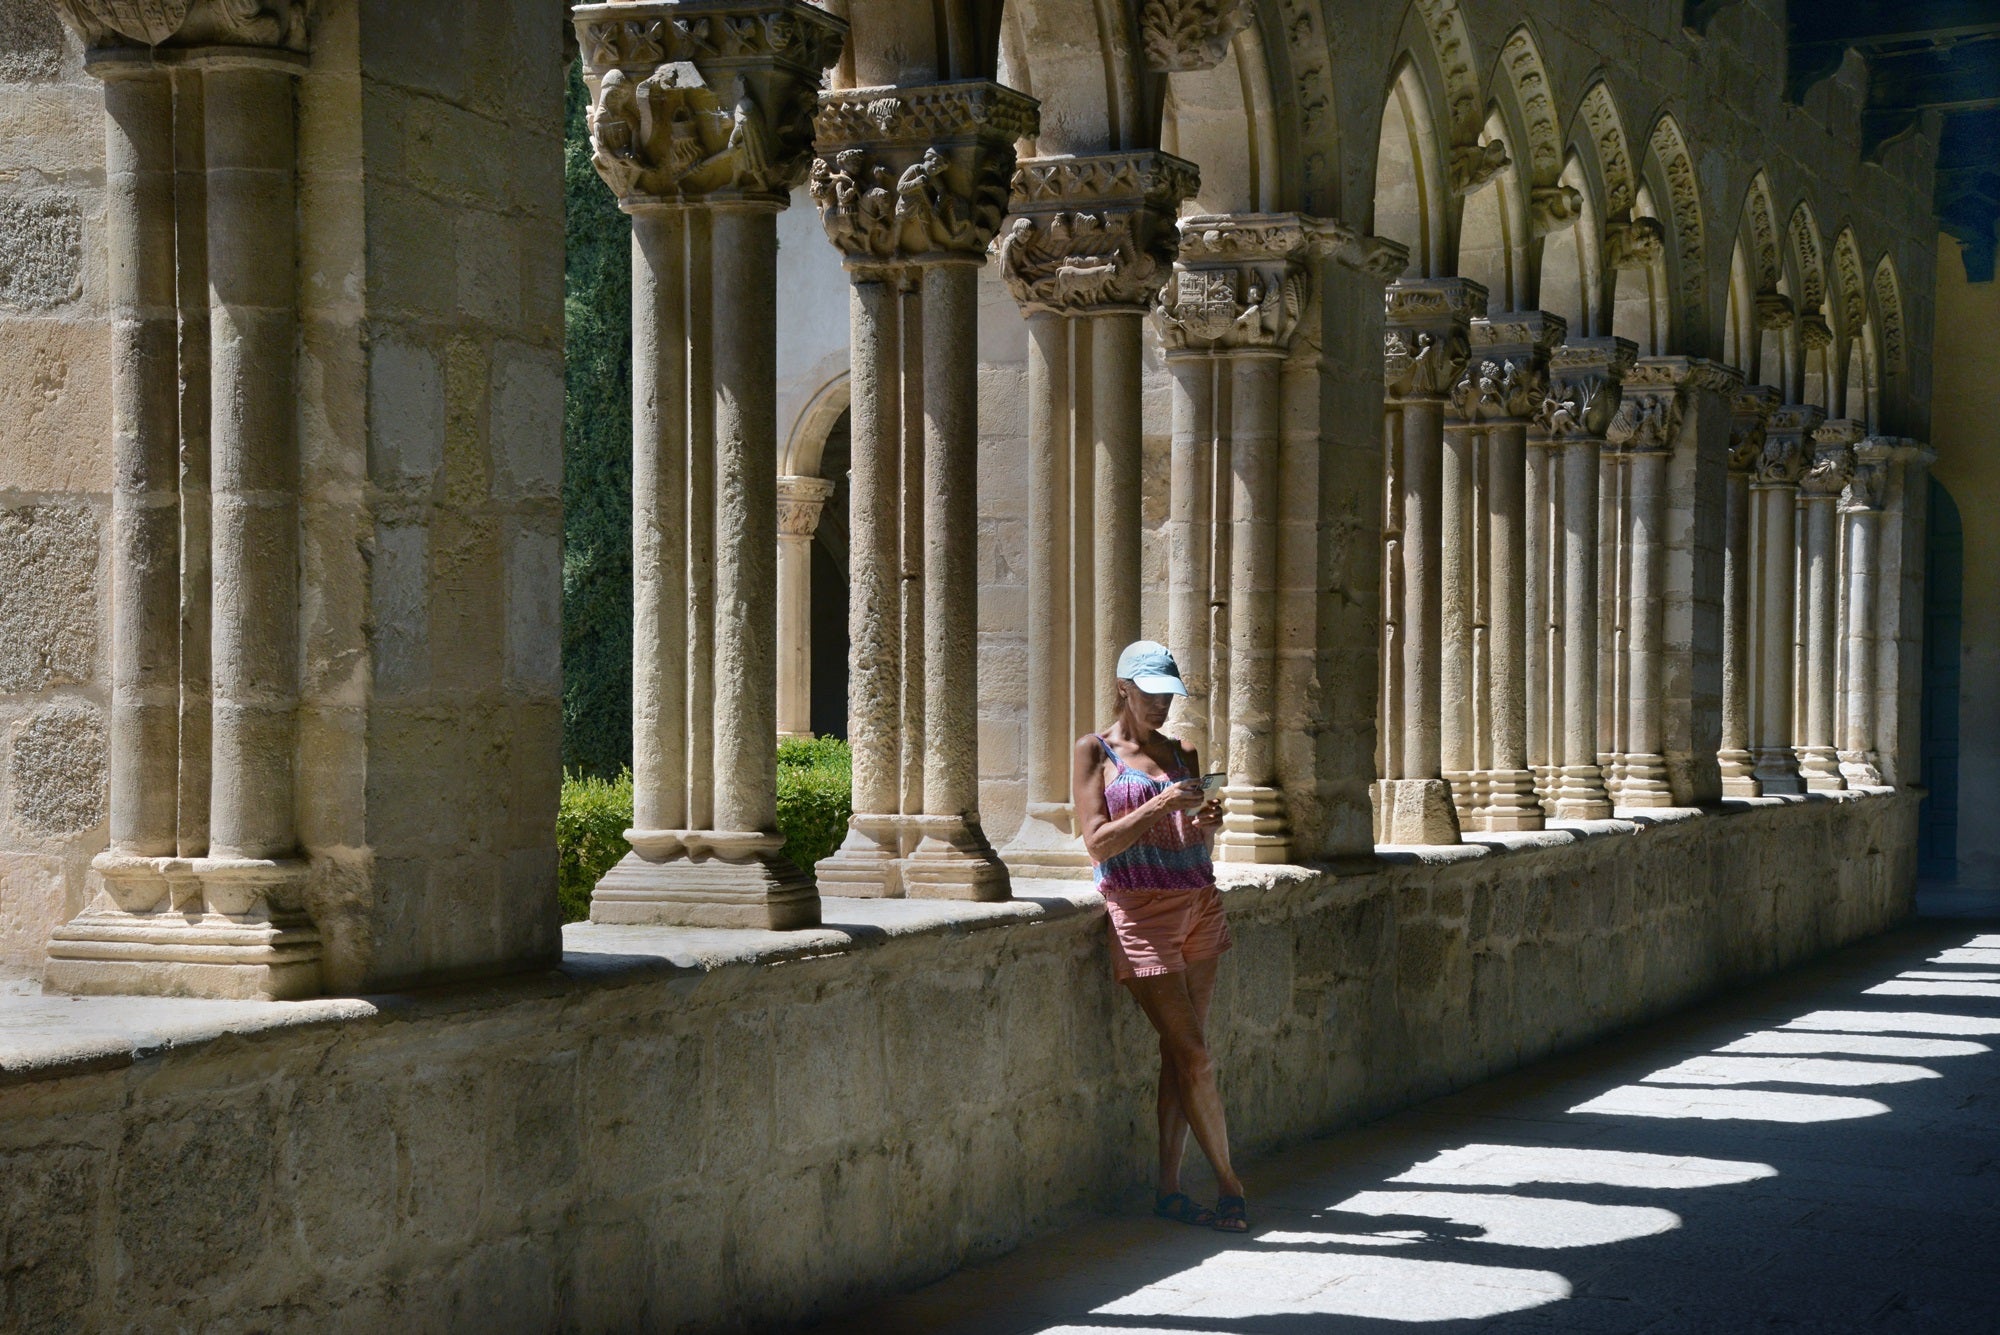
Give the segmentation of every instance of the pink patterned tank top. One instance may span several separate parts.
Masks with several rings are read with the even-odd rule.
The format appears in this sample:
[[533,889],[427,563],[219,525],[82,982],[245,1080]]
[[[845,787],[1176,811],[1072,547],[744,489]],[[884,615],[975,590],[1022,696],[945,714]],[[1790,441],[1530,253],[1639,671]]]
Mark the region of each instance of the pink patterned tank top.
[[[1101,892],[1135,890],[1195,890],[1213,884],[1214,876],[1208,842],[1193,820],[1194,812],[1170,812],[1142,835],[1130,848],[1094,865],[1094,879]],[[1115,820],[1142,806],[1173,783],[1191,779],[1178,746],[1175,750],[1175,763],[1166,778],[1155,778],[1125,764],[1100,734],[1095,738],[1118,771],[1105,787],[1107,816]]]

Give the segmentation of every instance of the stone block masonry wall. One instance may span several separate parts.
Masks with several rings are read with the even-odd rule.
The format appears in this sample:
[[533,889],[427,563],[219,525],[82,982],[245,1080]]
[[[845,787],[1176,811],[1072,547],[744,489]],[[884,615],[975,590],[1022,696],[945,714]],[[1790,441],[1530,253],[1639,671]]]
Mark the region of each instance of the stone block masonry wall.
[[[222,1008],[236,1035],[175,1044],[153,1035],[141,1061],[107,1055],[103,1033],[80,1034],[65,1059],[9,1052],[0,1073],[0,1217],[10,1221],[0,1275],[0,1327],[111,1328],[132,1324],[326,1331],[757,1329],[808,1319],[997,1252],[1146,1180],[1152,1153],[1153,1041],[1141,1015],[1111,984],[1101,914],[1082,887],[1022,883],[1039,904],[932,906],[829,900],[826,921],[879,925],[793,934],[616,932],[573,926],[563,974],[432,996]],[[1783,803],[1594,836],[1538,835],[1548,846],[1337,874],[1248,868],[1224,890],[1238,946],[1224,966],[1213,1033],[1236,1140],[1251,1150],[1334,1129],[1580,1042],[1889,926],[1906,912],[1914,873],[1914,797]]]
[[0,973],[38,972],[49,932],[82,906],[90,858],[104,843],[109,646],[108,599],[110,500],[110,337],[104,294],[104,149],[101,89],[82,69],[80,50],[42,0],[0,0]]

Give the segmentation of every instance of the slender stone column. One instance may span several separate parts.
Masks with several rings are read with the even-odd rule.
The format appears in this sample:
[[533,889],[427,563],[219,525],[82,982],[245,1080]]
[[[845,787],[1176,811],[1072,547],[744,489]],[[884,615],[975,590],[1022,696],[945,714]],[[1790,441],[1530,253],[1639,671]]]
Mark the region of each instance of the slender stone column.
[[778,736],[808,739],[811,735],[811,544],[824,505],[836,487],[830,480],[805,476],[782,476],[777,479],[778,570],[777,575]]
[[208,304],[206,159],[203,86],[200,70],[183,66],[173,71],[174,95],[176,264],[178,271],[180,394],[180,684],[177,852],[183,858],[203,857],[208,852],[211,769],[211,672],[212,600],[210,470],[210,330]]
[[1886,476],[1878,546],[1878,583],[1876,633],[1876,750],[1883,783],[1904,788],[1920,780],[1923,675],[1926,529],[1928,520],[1928,470],[1937,458],[1932,448],[1909,438],[1894,438]]
[[1550,353],[1550,389],[1535,418],[1534,453],[1547,456],[1547,510],[1531,512],[1536,527],[1546,531],[1546,567],[1532,566],[1535,587],[1547,589],[1544,609],[1530,621],[1544,636],[1543,667],[1534,679],[1547,691],[1545,747],[1548,771],[1542,782],[1543,804],[1551,820],[1585,820],[1609,817],[1611,805],[1598,760],[1599,692],[1599,491],[1603,439],[1620,406],[1623,376],[1633,364],[1636,347],[1626,339],[1573,339]]
[[1470,320],[1485,314],[1486,289],[1468,279],[1398,280],[1385,288],[1385,379],[1387,415],[1401,428],[1388,442],[1384,561],[1394,561],[1393,598],[1384,602],[1384,672],[1396,676],[1392,713],[1384,720],[1383,773],[1374,790],[1377,844],[1442,844],[1459,842],[1459,827],[1450,787],[1443,778],[1440,721],[1443,704],[1442,604],[1446,555],[1443,476],[1445,402],[1464,372],[1470,349]]
[[[811,148],[810,94],[839,51],[845,25],[798,0],[773,0],[746,12],[739,4],[626,1],[577,7],[595,166],[634,220],[635,826],[625,835],[634,850],[598,882],[590,910],[596,922],[793,928],[818,924],[818,898],[811,881],[783,856],[775,821],[778,648],[778,503],[775,414],[776,214],[805,175]],[[710,30],[727,18],[738,39],[720,48]]]
[[1881,582],[1880,533],[1888,470],[1894,453],[1894,442],[1870,437],[1854,447],[1854,470],[1841,496],[1843,597],[1840,606],[1842,633],[1839,770],[1850,788],[1882,787],[1877,741],[1877,685],[1878,589]]
[[1091,865],[1075,829],[1070,791],[1072,742],[1113,714],[1116,655],[1140,633],[1141,318],[1167,278],[1179,246],[1174,212],[1198,181],[1192,165],[1161,153],[1116,153],[1023,160],[1014,172],[1011,217],[996,247],[1003,275],[1029,324],[1029,791],[1024,823],[1002,856],[1010,867],[1039,875],[1087,877]]
[[1167,530],[1169,543],[1168,636],[1189,694],[1179,705],[1179,739],[1205,757],[1217,754],[1210,737],[1210,623],[1213,611],[1212,592],[1217,586],[1212,567],[1212,480],[1215,475],[1218,399],[1227,404],[1226,360],[1200,351],[1167,357],[1172,383],[1172,429]]
[[[1312,298],[1316,262],[1332,255],[1361,268],[1370,256],[1360,238],[1334,222],[1293,214],[1194,215],[1181,221],[1180,257],[1159,299],[1158,324],[1176,380],[1176,459],[1169,513],[1185,535],[1192,569],[1178,577],[1192,582],[1176,596],[1176,635],[1198,621],[1205,603],[1208,618],[1206,698],[1194,701],[1194,713],[1206,722],[1205,768],[1228,772],[1217,855],[1225,861],[1282,862],[1290,857],[1290,826],[1277,764],[1276,701],[1279,476],[1284,364],[1302,316]],[[1190,533],[1199,517],[1207,520],[1205,544]]]
[[1725,505],[1722,740],[1717,759],[1725,797],[1754,797],[1761,794],[1749,745],[1751,730],[1750,703],[1754,664],[1750,655],[1752,586],[1751,547],[1752,513],[1751,482],[1764,449],[1766,423],[1779,403],[1779,391],[1769,386],[1750,386],[1733,398],[1732,425]]
[[1751,680],[1750,749],[1754,764],[1753,776],[1763,795],[1796,795],[1805,791],[1793,748],[1795,627],[1797,600],[1797,491],[1804,465],[1806,440],[1824,419],[1823,410],[1809,405],[1784,405],[1774,410],[1767,424],[1764,447],[1750,489],[1752,505],[1750,639]]
[[[976,710],[977,273],[1005,212],[1016,140],[1035,133],[1035,102],[991,82],[967,81],[929,86],[845,89],[820,96],[811,190],[854,284],[854,460],[850,519],[855,538],[850,734],[856,748],[854,817],[842,846],[816,868],[822,884],[846,894],[1004,899],[1009,893],[1006,871],[979,826]],[[882,586],[878,563],[897,563],[902,586],[899,628],[862,625],[897,596]]]
[[1527,430],[1547,398],[1550,351],[1562,341],[1565,325],[1558,317],[1526,310],[1471,321],[1470,355],[1464,376],[1453,387],[1446,425],[1444,642],[1445,655],[1443,767],[1462,828],[1486,831],[1542,829],[1544,816],[1527,759],[1528,633]]
[[1845,788],[1836,747],[1837,677],[1840,653],[1839,504],[1853,474],[1854,448],[1862,436],[1862,424],[1848,419],[1829,420],[1813,433],[1812,460],[1801,479],[1798,498],[1800,530],[1801,661],[1803,674],[1803,716],[1798,722],[1797,761],[1808,791],[1838,791]]

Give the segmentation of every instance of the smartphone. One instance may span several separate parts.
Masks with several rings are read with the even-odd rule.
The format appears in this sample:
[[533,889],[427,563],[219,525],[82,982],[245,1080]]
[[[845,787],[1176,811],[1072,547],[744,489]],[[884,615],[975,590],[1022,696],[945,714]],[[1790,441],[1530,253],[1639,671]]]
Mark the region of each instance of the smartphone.
[[1201,777],[1201,785],[1204,795],[1211,798],[1217,795],[1227,782],[1227,774],[1222,772],[1212,772]]

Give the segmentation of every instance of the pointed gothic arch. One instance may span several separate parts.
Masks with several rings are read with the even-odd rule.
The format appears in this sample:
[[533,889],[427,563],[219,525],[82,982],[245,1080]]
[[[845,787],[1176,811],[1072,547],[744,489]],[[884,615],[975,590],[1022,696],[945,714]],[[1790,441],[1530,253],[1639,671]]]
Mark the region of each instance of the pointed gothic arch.
[[1669,112],[1662,114],[1648,138],[1643,176],[1653,189],[1666,230],[1663,260],[1669,296],[1666,308],[1669,345],[1673,351],[1705,356],[1715,340],[1708,321],[1709,300],[1705,217],[1693,158],[1677,119]]

